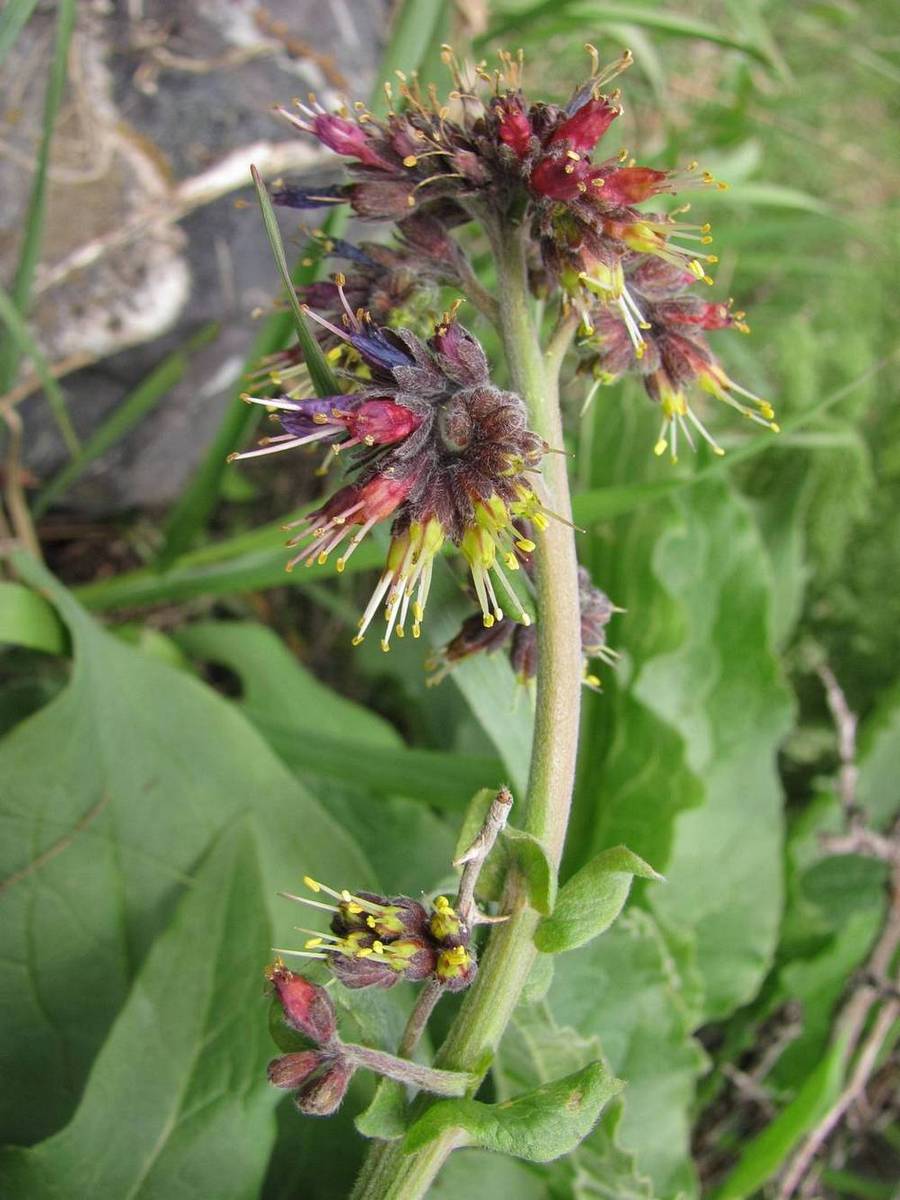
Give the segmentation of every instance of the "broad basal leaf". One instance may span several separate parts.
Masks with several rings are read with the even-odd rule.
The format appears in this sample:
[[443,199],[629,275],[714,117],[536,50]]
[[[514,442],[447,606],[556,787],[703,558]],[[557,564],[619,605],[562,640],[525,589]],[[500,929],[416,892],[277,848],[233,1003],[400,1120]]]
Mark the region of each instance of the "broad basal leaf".
[[666,1197],[695,1192],[694,1170],[689,1150],[692,1103],[696,1078],[705,1058],[690,1034],[690,1018],[685,1008],[678,972],[652,916],[632,907],[600,938],[575,953],[557,956],[555,976],[546,1002],[557,1024],[574,1026],[582,1037],[596,1036],[609,1066],[625,1083],[621,1099],[623,1112],[615,1134],[620,1150],[634,1156],[636,1176],[650,1176],[657,1196]]
[[[270,929],[254,835],[245,822],[223,833],[178,906],[170,926],[154,944],[91,1071],[83,1098],[72,1120],[60,1133],[31,1149],[9,1149],[0,1156],[0,1193],[38,1200],[81,1200],[88,1196],[150,1200],[242,1200],[258,1193],[275,1133],[274,1096],[265,1080],[265,1065],[272,1052],[263,1016],[262,975]],[[52,1076],[41,1081],[49,1093],[55,1084]]]
[[685,609],[685,636],[678,648],[645,664],[635,686],[636,695],[685,737],[690,768],[704,786],[705,803],[678,816],[671,860],[665,868],[668,886],[653,891],[650,902],[665,918],[696,934],[698,962],[706,987],[705,1017],[721,1016],[753,996],[768,967],[775,947],[782,902],[781,853],[782,835],[781,792],[774,756],[790,722],[791,705],[771,650],[768,562],[747,510],[723,484],[710,482],[688,489],[678,501],[681,523],[671,528],[656,549],[653,561],[658,578]]
[[271,902],[275,944],[297,945],[296,913],[275,891],[296,886],[305,872],[346,886],[377,883],[349,834],[322,810],[233,706],[185,674],[131,648],[99,628],[41,568],[23,559],[19,569],[53,601],[73,637],[75,656],[70,685],[47,707],[21,724],[0,744],[0,878],[0,1068],[5,1084],[0,1097],[0,1125],[7,1140],[27,1143],[45,1137],[68,1119],[78,1101],[88,1069],[157,933],[164,927],[200,859],[218,833],[242,814],[255,813],[265,890]]

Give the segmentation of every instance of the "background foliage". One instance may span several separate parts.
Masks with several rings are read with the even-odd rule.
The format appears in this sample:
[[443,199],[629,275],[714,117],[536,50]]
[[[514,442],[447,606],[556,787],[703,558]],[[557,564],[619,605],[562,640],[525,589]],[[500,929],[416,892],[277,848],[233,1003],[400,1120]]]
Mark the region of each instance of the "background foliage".
[[[523,45],[533,86],[562,99],[584,70],[583,41],[634,49],[622,138],[659,166],[695,157],[733,186],[693,201],[714,223],[720,257],[716,296],[734,292],[749,311],[754,337],[720,347],[729,372],[775,402],[785,432],[777,439],[726,429],[727,458],[670,465],[651,457],[655,413],[629,386],[603,390],[582,417],[583,379],[565,387],[583,562],[625,612],[610,628],[623,661],[586,700],[579,781],[564,878],[605,848],[624,843],[667,877],[666,886],[637,882],[624,915],[598,942],[555,959],[556,972],[523,1003],[490,1078],[487,1098],[507,1099],[602,1058],[627,1085],[579,1149],[548,1166],[468,1150],[453,1157],[434,1196],[612,1197],[749,1196],[771,1189],[800,1140],[842,1088],[848,1068],[833,1023],[886,920],[886,866],[869,857],[828,853],[819,834],[841,830],[836,739],[817,668],[828,663],[860,718],[858,799],[876,830],[888,830],[900,804],[900,566],[900,446],[896,280],[900,272],[895,145],[900,34],[887,4],[683,1],[679,6],[492,0],[477,46]],[[336,1197],[348,1186],[364,1146],[351,1124],[369,1097],[362,1081],[334,1121],[299,1120],[264,1084],[269,1045],[261,973],[271,945],[292,944],[291,918],[274,894],[305,874],[414,893],[446,884],[459,822],[477,787],[524,781],[530,733],[529,702],[501,660],[472,662],[426,693],[420,644],[349,649],[347,629],[366,581],[353,572],[325,582],[319,567],[285,579],[279,526],[285,488],[298,505],[316,484],[283,471],[246,471],[253,486],[237,495],[220,463],[248,432],[236,408],[176,511],[110,522],[108,539],[120,549],[75,583],[56,548],[45,569],[20,553],[0,587],[0,830],[2,1130],[1,1190],[17,1197]],[[819,1186],[833,1196],[889,1197],[900,1168],[900,1124],[889,1104],[850,1138]],[[389,57],[437,79],[437,48],[459,16],[438,2],[406,6]],[[36,503],[64,508],[68,481],[165,397],[176,363],[159,369]],[[42,215],[39,176],[21,272],[3,299],[6,386],[22,353],[41,366],[23,319]],[[348,1012],[364,1040],[395,1039],[411,997],[391,994]],[[0,15],[0,53],[9,53],[33,5],[9,2]],[[435,644],[451,635],[465,606],[447,575]],[[879,1060],[888,1089],[898,1081],[896,1021]],[[60,4],[58,62],[64,62],[69,6]],[[286,337],[278,316],[261,341]],[[50,126],[60,84],[50,81]]]

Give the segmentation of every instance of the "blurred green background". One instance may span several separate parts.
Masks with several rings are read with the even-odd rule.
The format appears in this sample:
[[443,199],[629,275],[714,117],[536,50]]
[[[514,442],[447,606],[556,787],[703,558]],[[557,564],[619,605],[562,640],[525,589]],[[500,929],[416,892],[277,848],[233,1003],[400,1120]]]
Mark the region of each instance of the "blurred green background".
[[[778,437],[714,416],[726,458],[654,459],[656,414],[639,387],[603,388],[584,415],[585,380],[570,371],[564,389],[581,559],[624,612],[609,628],[621,661],[586,698],[580,772],[565,871],[622,841],[667,875],[666,886],[638,886],[623,918],[587,950],[560,957],[547,995],[521,1007],[489,1080],[487,1098],[503,1099],[602,1054],[629,1085],[593,1135],[568,1161],[536,1168],[471,1150],[454,1156],[434,1196],[601,1197],[778,1196],[788,1163],[842,1091],[885,999],[865,974],[900,903],[884,855],[836,852],[822,837],[865,828],[896,856],[900,792],[900,511],[898,127],[900,21],[889,3],[631,3],[413,0],[397,8],[386,63],[446,83],[438,58],[442,40],[490,60],[497,46],[526,49],[528,94],[562,101],[587,71],[586,41],[611,60],[627,45],[637,62],[620,82],[626,111],[612,136],[648,165],[673,167],[696,158],[731,187],[687,196],[698,220],[713,222],[719,263],[712,295],[747,309],[752,336],[712,335],[730,375],[773,402],[783,431]],[[270,947],[297,941],[275,893],[308,872],[331,883],[417,892],[448,885],[455,834],[472,792],[505,779],[522,788],[530,738],[530,699],[498,658],[465,664],[437,689],[426,689],[422,644],[348,646],[379,550],[361,551],[344,577],[318,567],[285,578],[281,521],[320,490],[313,462],[225,468],[225,456],[251,439],[250,411],[234,397],[222,406],[212,441],[172,504],[86,517],[68,498],[90,463],[100,472],[119,439],[164,411],[173,385],[213,328],[150,358],[151,370],[84,440],[69,437],[69,463],[43,477],[28,469],[28,397],[9,400],[30,369],[43,384],[53,368],[29,324],[31,281],[42,252],[41,150],[15,270],[1,295],[6,579],[0,583],[0,850],[5,946],[0,967],[5,1089],[0,1179],[8,1196],[334,1197],[345,1193],[364,1147],[351,1122],[368,1097],[361,1083],[339,1119],[306,1122],[268,1093],[261,1070],[270,1054],[260,973]],[[900,1175],[897,1014],[878,1043],[867,1094],[816,1161],[810,1195],[890,1198]],[[860,727],[849,753],[859,772],[852,813],[838,791],[839,743],[824,681],[834,679]],[[410,995],[356,999],[345,1017],[371,1040],[395,1038]],[[57,5],[44,146],[65,92],[72,4]],[[435,647],[452,635],[467,606],[448,570],[428,613]],[[8,3],[0,14],[0,49],[11,64],[33,4]],[[248,365],[290,339],[289,318],[267,317]],[[66,378],[45,388],[58,421],[68,429]],[[855,1043],[847,1045],[847,1004],[869,1002]],[[290,252],[300,252],[296,225],[283,224]],[[498,366],[504,372],[489,331],[474,322]],[[21,553],[41,547],[49,573]]]

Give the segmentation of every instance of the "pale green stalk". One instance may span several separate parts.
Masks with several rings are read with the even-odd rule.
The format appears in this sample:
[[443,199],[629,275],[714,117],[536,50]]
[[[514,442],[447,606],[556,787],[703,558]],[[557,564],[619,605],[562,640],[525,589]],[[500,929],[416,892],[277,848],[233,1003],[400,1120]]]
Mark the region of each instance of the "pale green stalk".
[[[527,795],[517,822],[543,843],[554,866],[559,864],[567,829],[576,762],[581,683],[580,621],[574,536],[569,525],[571,510],[565,456],[551,453],[544,459],[543,476],[547,505],[558,516],[539,537],[537,572],[540,649],[534,739]],[[532,941],[539,915],[527,905],[523,881],[517,870],[510,870],[501,908],[511,919],[492,930],[478,973],[434,1065],[483,1077],[522,992],[537,955]],[[563,445],[558,393],[559,343],[546,363],[531,313],[521,227],[486,222],[497,265],[500,327],[513,384],[528,404],[531,427],[553,448]],[[413,1200],[424,1195],[443,1163],[458,1143],[450,1132],[412,1155],[404,1155],[401,1142],[373,1145],[354,1192],[354,1200]],[[432,1102],[423,1096],[414,1107],[414,1117]]]

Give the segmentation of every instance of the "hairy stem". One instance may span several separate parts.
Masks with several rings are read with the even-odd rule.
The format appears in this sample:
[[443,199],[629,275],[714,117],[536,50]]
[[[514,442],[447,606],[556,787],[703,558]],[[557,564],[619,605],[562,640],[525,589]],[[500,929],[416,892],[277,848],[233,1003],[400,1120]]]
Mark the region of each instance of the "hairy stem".
[[342,1048],[345,1059],[357,1067],[363,1067],[381,1075],[429,1092],[446,1096],[463,1096],[473,1082],[467,1074],[433,1068],[368,1047],[351,1043],[343,1043]]
[[[568,524],[571,510],[565,456],[548,454],[542,472],[548,507],[561,517],[538,535],[539,666],[535,726],[528,790],[521,824],[543,843],[552,862],[558,866],[566,834],[576,762],[581,683],[580,622],[574,537]],[[522,992],[536,957],[533,937],[539,916],[528,907],[524,883],[517,869],[510,870],[501,909],[510,919],[492,930],[477,975],[435,1061],[435,1067],[483,1076]],[[501,332],[514,387],[528,403],[531,426],[552,448],[563,445],[558,398],[558,355],[548,372],[531,314],[521,228],[513,224],[486,224],[497,264]],[[452,1131],[412,1154],[404,1155],[401,1142],[373,1148],[354,1193],[355,1200],[412,1200],[425,1195],[434,1177],[458,1142]],[[431,1101],[421,1096],[412,1109],[415,1118]]]

